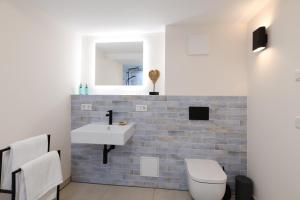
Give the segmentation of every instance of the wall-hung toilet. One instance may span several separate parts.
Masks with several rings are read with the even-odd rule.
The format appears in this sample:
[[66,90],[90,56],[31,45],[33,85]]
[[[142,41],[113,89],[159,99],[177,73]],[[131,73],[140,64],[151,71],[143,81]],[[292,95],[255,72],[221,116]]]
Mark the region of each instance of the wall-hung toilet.
[[225,193],[227,177],[222,168],[217,162],[212,160],[192,159],[185,159],[186,166],[187,170],[187,174],[189,190],[194,200],[222,200]]

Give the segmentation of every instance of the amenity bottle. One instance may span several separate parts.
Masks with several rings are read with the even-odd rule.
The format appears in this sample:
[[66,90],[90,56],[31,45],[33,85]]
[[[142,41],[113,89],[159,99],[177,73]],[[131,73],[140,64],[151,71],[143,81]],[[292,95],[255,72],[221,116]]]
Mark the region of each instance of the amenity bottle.
[[79,89],[79,95],[85,95],[85,89],[83,85],[84,84],[80,84]]
[[85,89],[85,95],[89,95],[90,91],[89,93],[89,89],[88,84],[86,84]]

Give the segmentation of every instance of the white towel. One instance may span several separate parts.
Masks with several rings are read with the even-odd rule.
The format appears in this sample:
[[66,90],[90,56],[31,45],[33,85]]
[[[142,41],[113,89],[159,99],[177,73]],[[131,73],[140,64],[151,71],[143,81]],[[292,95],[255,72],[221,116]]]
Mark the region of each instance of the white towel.
[[11,162],[10,151],[5,151],[4,153],[3,151],[2,164],[1,180],[0,187],[2,189],[11,190],[11,171],[12,173],[11,166]]
[[19,141],[8,146],[11,148],[10,151],[4,152],[3,157],[2,174],[1,185],[1,189],[4,189],[11,190],[11,173],[21,167],[21,165],[25,164],[25,163],[34,159],[42,155],[47,153],[48,148],[47,135],[42,135],[34,137],[20,141]]
[[[17,193],[19,193],[18,198],[20,200],[38,200],[42,198],[45,199],[51,199],[54,193],[49,191],[53,190],[58,185],[62,183],[63,181],[61,166],[60,159],[57,151],[52,151],[40,157],[28,162],[21,166],[21,173],[19,185]],[[48,198],[43,198],[47,194],[48,194]]]

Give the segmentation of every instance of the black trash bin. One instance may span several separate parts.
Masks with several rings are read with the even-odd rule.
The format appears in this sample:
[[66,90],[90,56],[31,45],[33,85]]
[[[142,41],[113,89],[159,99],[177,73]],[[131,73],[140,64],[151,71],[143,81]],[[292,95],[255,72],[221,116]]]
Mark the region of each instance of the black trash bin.
[[236,196],[236,200],[253,200],[253,181],[249,178],[245,176],[239,175],[240,176],[236,176],[235,179]]

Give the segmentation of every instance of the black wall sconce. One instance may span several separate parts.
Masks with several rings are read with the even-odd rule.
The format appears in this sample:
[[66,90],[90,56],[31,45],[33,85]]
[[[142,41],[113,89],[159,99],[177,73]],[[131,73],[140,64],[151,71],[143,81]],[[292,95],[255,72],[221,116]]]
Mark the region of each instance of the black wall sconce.
[[265,49],[266,48],[267,48],[268,41],[268,37],[266,29],[266,27],[261,27],[259,28],[253,32],[253,52],[259,52]]

